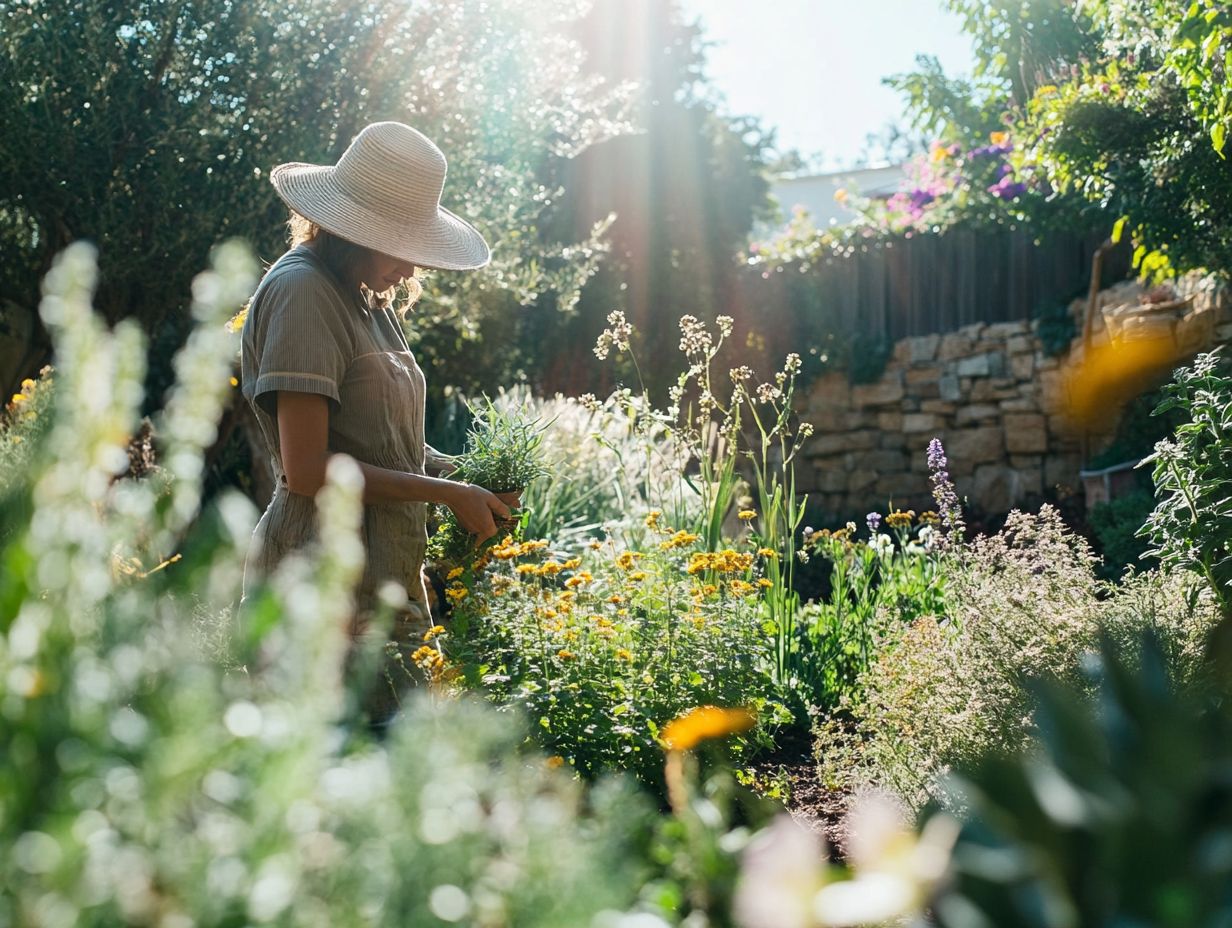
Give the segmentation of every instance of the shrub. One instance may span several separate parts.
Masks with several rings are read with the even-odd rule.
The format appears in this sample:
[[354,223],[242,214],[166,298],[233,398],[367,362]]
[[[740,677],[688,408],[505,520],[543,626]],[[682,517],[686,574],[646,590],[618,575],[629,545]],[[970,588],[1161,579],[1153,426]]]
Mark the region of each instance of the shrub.
[[638,552],[596,542],[578,554],[556,554],[544,541],[515,542],[511,536],[489,550],[477,569],[464,577],[460,568],[446,594],[455,604],[451,628],[440,637],[452,666],[446,670],[500,705],[520,708],[534,721],[533,732],[545,750],[560,756],[589,778],[609,769],[629,769],[651,785],[661,783],[660,726],[696,705],[747,706],[765,710],[767,728],[775,719],[769,650],[761,622],[765,565],[777,554],[744,546],[711,553],[700,549],[698,535],[664,525],[657,510],[646,518],[656,540]]
[[655,507],[688,524],[697,519],[700,499],[683,481],[665,479],[665,475],[683,473],[686,463],[664,424],[645,414],[641,403],[626,391],[617,391],[602,402],[589,397],[578,399],[559,396],[549,399],[536,398],[523,388],[502,393],[495,401],[497,407],[526,410],[538,420],[550,424],[542,433],[542,457],[553,479],[539,480],[529,486],[522,499],[527,516],[525,535],[531,538],[550,538],[559,546],[578,547],[595,538],[614,537],[634,549],[645,542],[648,532],[643,519]]
[[[935,922],[943,926],[982,924],[1029,926],[1138,924],[1181,926],[1226,924],[1232,917],[1232,856],[1216,851],[1232,842],[1232,785],[1226,773],[1232,761],[1232,721],[1226,707],[1197,699],[1170,679],[1169,662],[1149,640],[1141,660],[1129,659],[1107,643],[1088,671],[1090,685],[1082,691],[1047,684],[1035,688],[1036,727],[1030,748],[1010,757],[988,756],[968,766],[946,786],[964,820],[943,892],[934,901]],[[1098,692],[1098,704],[1083,697],[1091,686]]]
[[915,804],[934,793],[938,775],[992,753],[1016,751],[1025,741],[1032,725],[1033,702],[1025,680],[1039,677],[1081,687],[1081,655],[1095,648],[1102,626],[1117,628],[1119,635],[1151,625],[1172,643],[1179,673],[1189,673],[1196,661],[1194,644],[1214,619],[1211,597],[1195,595],[1194,577],[1183,572],[1165,581],[1155,577],[1130,584],[1127,591],[1108,590],[1094,575],[1094,559],[1085,542],[1067,529],[1056,510],[1045,505],[1037,516],[1012,512],[1001,534],[973,541],[946,578],[948,612],[944,617],[922,617],[900,632],[888,634],[853,700],[818,726],[817,759],[825,782],[853,788],[871,784],[890,788]]

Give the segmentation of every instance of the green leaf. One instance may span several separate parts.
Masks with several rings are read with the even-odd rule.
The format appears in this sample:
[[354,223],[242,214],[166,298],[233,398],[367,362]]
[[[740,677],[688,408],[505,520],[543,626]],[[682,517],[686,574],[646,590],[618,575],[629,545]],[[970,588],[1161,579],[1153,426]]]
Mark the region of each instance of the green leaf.
[[1226,126],[1221,122],[1216,122],[1212,126],[1210,131],[1212,142],[1216,152],[1222,157],[1226,158],[1224,151],[1226,140]]

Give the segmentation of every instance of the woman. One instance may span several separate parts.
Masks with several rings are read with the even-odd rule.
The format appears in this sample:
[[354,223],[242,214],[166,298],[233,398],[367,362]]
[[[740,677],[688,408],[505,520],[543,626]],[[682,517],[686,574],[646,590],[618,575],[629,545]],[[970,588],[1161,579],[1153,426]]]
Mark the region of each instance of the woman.
[[[398,286],[407,286],[413,300],[419,293],[416,267],[456,270],[477,269],[489,261],[489,248],[477,230],[439,205],[447,164],[440,150],[421,133],[401,123],[382,121],[362,130],[335,166],[283,163],[270,172],[272,184],[291,210],[292,247],[269,268],[251,300],[242,335],[242,392],[253,408],[275,468],[276,490],[258,525],[246,567],[245,586],[268,574],[286,555],[312,542],[316,525],[314,496],[323,485],[329,456],[342,452],[356,459],[364,477],[363,539],[368,557],[350,630],[353,643],[368,633],[379,590],[393,580],[401,589],[393,636],[401,650],[418,645],[432,623],[421,573],[427,541],[427,503],[441,503],[452,509],[461,525],[482,541],[496,533],[495,520],[509,517],[508,503],[482,488],[442,478],[451,461],[427,445],[424,438],[424,379],[404,337],[392,302]],[[384,691],[369,708],[375,715],[388,714],[395,705]]]

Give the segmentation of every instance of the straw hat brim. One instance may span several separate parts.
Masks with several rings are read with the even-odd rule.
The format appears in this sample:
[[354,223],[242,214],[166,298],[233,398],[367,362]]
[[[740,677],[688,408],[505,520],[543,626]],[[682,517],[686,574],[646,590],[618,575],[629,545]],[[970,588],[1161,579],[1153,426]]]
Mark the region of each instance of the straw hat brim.
[[482,235],[467,221],[438,205],[435,216],[427,221],[399,220],[366,207],[349,197],[334,179],[334,167],[293,162],[279,165],[271,171],[270,179],[277,193],[290,208],[322,228],[349,241],[427,268],[446,270],[473,270],[484,266],[490,262],[490,250]]

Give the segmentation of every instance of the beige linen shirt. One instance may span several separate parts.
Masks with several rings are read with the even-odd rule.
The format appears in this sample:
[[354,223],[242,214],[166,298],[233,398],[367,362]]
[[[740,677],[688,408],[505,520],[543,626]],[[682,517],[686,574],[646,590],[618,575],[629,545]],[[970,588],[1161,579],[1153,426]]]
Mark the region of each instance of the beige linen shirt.
[[[290,249],[270,267],[252,298],[242,334],[241,363],[243,394],[256,414],[277,480],[275,493],[256,528],[245,571],[245,589],[270,573],[285,556],[313,542],[317,529],[314,500],[289,492],[281,459],[277,419],[277,393],[282,390],[324,395],[329,402],[328,449],[371,465],[412,474],[438,474],[451,468],[451,459],[426,445],[424,437],[425,382],[394,312],[342,284],[311,249],[301,245]],[[367,556],[363,577],[357,591],[357,614],[351,630],[353,637],[364,633],[380,587],[392,579],[408,594],[400,624],[411,634],[430,620],[422,574],[427,541],[427,503],[377,503],[365,506],[361,533]]]

